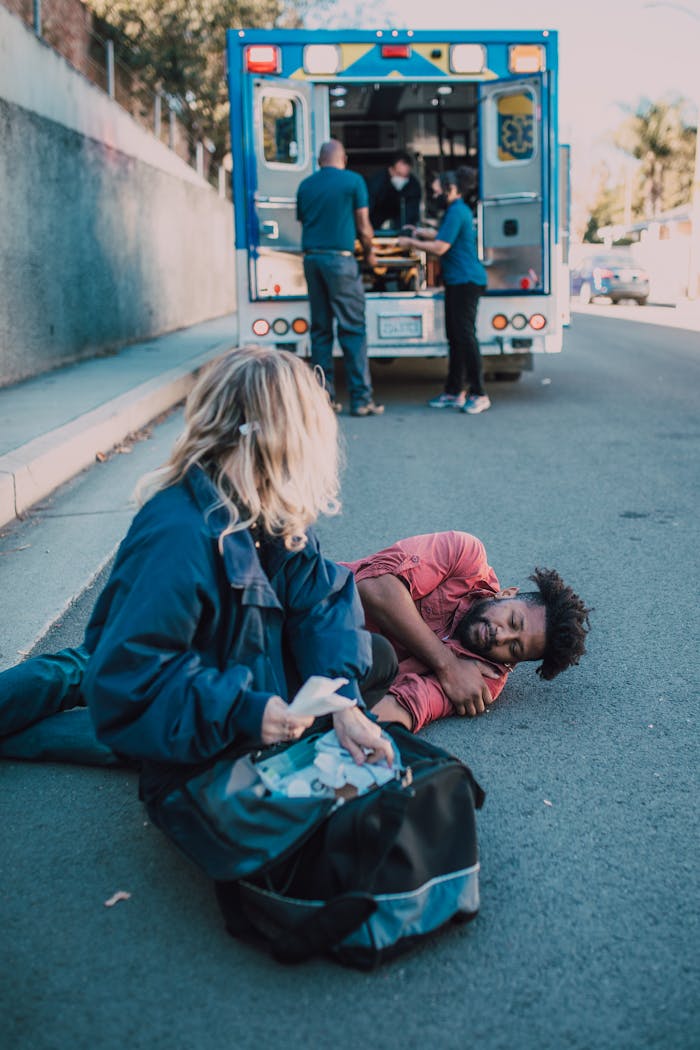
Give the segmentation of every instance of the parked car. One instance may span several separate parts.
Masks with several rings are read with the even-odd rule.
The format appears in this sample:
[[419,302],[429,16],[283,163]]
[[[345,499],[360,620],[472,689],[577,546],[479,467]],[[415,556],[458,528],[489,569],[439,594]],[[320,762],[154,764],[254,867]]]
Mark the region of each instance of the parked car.
[[624,299],[633,299],[640,305],[646,305],[649,294],[649,278],[647,273],[639,266],[631,255],[617,252],[595,254],[583,258],[579,266],[571,271],[571,294],[576,295],[581,303],[588,304],[601,295],[610,298],[614,304]]

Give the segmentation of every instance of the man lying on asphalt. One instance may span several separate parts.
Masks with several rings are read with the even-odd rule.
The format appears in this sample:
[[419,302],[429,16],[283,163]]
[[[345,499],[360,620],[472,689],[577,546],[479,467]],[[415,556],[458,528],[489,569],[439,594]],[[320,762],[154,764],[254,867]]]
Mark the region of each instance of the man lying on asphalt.
[[[396,721],[416,731],[435,719],[456,715],[480,715],[499,696],[509,674],[520,661],[542,661],[537,673],[547,681],[578,661],[584,653],[589,610],[554,570],[536,570],[531,577],[537,589],[520,595],[514,586],[501,591],[495,572],[489,565],[483,543],[467,533],[454,531],[410,537],[364,559],[344,564],[354,573],[369,630],[388,636],[396,651],[399,667],[389,691],[371,708],[380,721]],[[94,764],[118,764],[120,759],[96,739],[80,688],[89,653],[82,647],[34,658],[0,674],[0,757],[76,761]]]
[[365,559],[344,563],[353,571],[364,609],[367,629],[387,636],[397,652],[400,667],[387,695],[372,710],[381,721],[398,721],[415,732],[433,720],[456,714],[473,716],[483,713],[501,692],[509,674],[520,661],[542,661],[537,673],[547,681],[577,662],[584,653],[589,610],[554,570],[536,569],[531,577],[537,590],[520,594],[515,586],[502,590],[481,541],[465,532],[451,531],[408,538]]

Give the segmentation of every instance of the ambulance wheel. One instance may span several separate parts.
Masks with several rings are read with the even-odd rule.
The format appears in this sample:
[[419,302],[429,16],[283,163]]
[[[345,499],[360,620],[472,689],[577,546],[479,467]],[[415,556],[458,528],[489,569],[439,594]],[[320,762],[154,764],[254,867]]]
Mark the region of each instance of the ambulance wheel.
[[591,303],[593,299],[591,285],[585,281],[581,286],[579,292],[579,300],[583,305],[587,305]]
[[392,357],[376,357],[372,359],[372,363],[383,365],[391,365],[395,362],[396,358]]
[[521,371],[513,371],[507,372],[499,371],[494,373],[494,380],[501,382],[516,382],[521,379],[522,373]]

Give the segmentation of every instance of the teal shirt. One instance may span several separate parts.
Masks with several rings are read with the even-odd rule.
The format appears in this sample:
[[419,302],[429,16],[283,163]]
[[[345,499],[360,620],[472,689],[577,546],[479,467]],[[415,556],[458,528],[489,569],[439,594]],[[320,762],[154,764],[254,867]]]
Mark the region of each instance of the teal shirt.
[[437,239],[449,243],[452,247],[440,257],[442,274],[445,285],[472,283],[481,286],[487,286],[487,274],[477,255],[476,242],[472,212],[462,199],[458,198],[450,204],[444,216],[437,233]]
[[355,210],[368,206],[368,192],[364,179],[357,173],[333,167],[324,167],[302,181],[297,191],[297,217],[303,226],[302,243],[303,250],[318,249],[353,252],[356,238]]

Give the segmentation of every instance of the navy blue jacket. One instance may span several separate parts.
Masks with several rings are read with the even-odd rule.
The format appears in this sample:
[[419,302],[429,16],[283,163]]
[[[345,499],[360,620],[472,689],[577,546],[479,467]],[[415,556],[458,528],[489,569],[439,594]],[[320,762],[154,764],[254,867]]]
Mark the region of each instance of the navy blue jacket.
[[217,540],[226,519],[221,509],[212,511],[217,493],[204,471],[194,467],[184,481],[159,492],[140,510],[119,550],[111,576],[96,605],[85,636],[90,655],[83,686],[99,738],[116,752],[160,766],[201,763],[244,737],[259,739],[263,709],[272,694],[287,698],[312,673],[350,678],[345,695],[360,699],[357,682],[371,665],[371,642],[351,572],[323,558],[313,532],[304,550],[290,553],[279,540],[261,539],[258,546],[249,530],[227,535],[220,554]]

